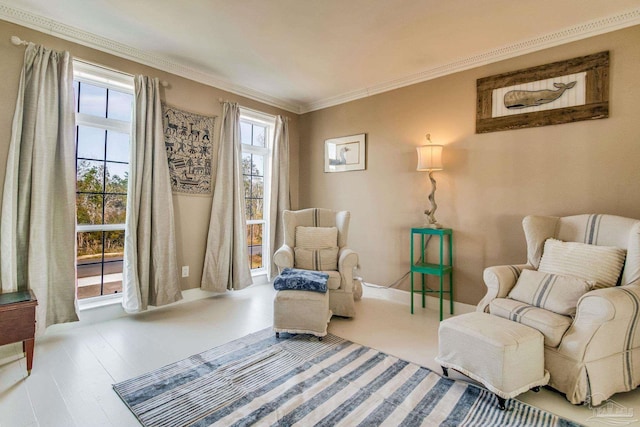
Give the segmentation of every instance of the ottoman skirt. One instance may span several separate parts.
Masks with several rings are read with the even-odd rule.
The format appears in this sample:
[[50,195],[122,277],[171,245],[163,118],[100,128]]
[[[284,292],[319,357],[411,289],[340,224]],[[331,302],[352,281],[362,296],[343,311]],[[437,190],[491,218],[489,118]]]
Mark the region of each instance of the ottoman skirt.
[[475,312],[447,319],[439,325],[439,353],[436,361],[444,368],[451,368],[481,383],[500,398],[509,399],[529,390],[549,383],[549,374],[544,368],[544,338],[539,331],[519,323],[485,313]]
[[298,334],[312,334],[319,337],[324,337],[327,333],[327,326],[332,314],[329,308],[329,292],[323,293],[310,291],[292,290],[283,290],[277,292],[274,300],[274,318],[273,329],[276,334],[282,332]]

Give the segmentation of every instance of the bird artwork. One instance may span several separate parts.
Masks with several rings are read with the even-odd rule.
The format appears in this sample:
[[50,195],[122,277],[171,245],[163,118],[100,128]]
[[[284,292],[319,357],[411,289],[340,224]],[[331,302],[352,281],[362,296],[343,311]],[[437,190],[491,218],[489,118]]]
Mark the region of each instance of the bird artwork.
[[348,147],[344,146],[339,151],[339,155],[337,159],[333,158],[329,160],[330,165],[346,165],[347,161],[346,160],[346,153],[351,150]]

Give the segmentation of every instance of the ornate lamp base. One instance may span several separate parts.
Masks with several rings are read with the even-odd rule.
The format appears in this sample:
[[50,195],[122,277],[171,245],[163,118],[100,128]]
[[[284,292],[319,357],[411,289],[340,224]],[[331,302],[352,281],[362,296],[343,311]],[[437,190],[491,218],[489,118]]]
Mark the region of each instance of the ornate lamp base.
[[424,212],[426,216],[426,226],[430,228],[437,229],[443,228],[441,224],[438,223],[435,217],[435,212],[437,208],[437,205],[435,201],[436,182],[432,175],[432,171],[430,170],[428,175],[431,182],[432,189],[430,194],[428,198],[430,203],[430,209],[425,210]]

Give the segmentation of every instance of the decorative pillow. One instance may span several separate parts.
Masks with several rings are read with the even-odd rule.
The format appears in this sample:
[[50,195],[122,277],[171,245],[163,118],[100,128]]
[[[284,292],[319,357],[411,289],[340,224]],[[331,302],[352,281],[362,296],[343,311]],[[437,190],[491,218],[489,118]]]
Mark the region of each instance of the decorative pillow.
[[337,247],[337,239],[338,231],[336,227],[309,227],[297,226],[295,233],[295,248],[314,249],[332,248]]
[[514,300],[551,311],[558,314],[574,316],[576,312],[577,302],[582,296],[593,288],[595,282],[582,279],[575,277],[558,275],[532,270],[524,269],[518,279],[515,286],[510,292],[508,297]]
[[565,242],[554,239],[546,239],[544,246],[543,255],[538,270],[542,272],[563,275],[567,275],[597,282],[595,288],[615,286],[620,276],[626,255],[626,251],[617,247],[601,246],[575,242]]
[[308,249],[297,247],[294,250],[295,256],[294,267],[298,269],[313,270],[323,271],[326,270],[337,270],[338,247],[318,249]]
[[337,237],[338,232],[336,227],[309,227],[297,226],[296,233],[294,253],[294,267],[300,269],[324,271],[322,270],[337,270],[337,260],[338,256]]

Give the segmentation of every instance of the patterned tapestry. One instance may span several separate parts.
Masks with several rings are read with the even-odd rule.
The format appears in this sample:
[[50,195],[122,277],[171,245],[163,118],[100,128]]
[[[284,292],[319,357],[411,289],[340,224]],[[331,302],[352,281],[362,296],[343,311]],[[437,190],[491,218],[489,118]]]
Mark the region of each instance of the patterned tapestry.
[[211,180],[213,139],[216,116],[209,117],[185,111],[163,104],[163,121],[165,142],[173,192],[193,194],[211,194]]

